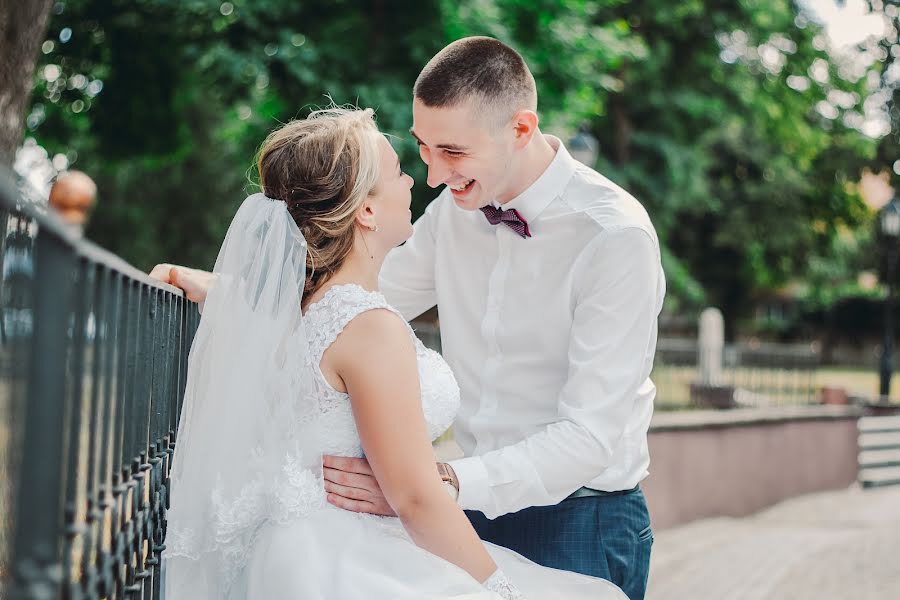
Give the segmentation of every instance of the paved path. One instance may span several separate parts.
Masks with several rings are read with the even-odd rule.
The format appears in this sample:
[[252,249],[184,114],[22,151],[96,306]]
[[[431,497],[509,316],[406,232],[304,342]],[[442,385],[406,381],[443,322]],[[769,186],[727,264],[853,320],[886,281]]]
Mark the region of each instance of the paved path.
[[846,490],[816,494],[792,499],[749,517],[708,519],[659,532],[654,543],[647,600],[900,600],[900,486],[870,490],[855,486]]

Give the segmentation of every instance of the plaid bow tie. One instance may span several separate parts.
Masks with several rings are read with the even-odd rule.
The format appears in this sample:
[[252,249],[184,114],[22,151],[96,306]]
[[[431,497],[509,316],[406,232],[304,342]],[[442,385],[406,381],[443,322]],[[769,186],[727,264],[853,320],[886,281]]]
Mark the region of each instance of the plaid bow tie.
[[523,238],[531,237],[531,235],[527,221],[522,217],[516,209],[505,210],[488,205],[480,208],[487,219],[492,225],[497,225],[501,222]]

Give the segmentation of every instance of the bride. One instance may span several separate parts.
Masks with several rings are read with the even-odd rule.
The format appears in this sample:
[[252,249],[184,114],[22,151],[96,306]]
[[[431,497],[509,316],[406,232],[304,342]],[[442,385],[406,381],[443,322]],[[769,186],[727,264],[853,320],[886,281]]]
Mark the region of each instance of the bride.
[[[165,557],[167,599],[476,599],[625,598],[614,584],[582,575],[541,567],[504,548],[482,542],[436,472],[431,442],[450,426],[459,404],[459,390],[449,367],[438,354],[424,348],[406,322],[377,292],[378,274],[385,255],[412,235],[410,206],[412,179],[401,170],[396,153],[374,124],[372,111],[332,108],[285,125],[268,136],[257,157],[261,192],[246,199],[234,218],[218,256],[199,327],[189,357],[188,378],[174,458]],[[347,512],[328,503],[322,472],[322,454],[365,457],[397,518]],[[173,269],[172,279],[190,293],[191,272]]]

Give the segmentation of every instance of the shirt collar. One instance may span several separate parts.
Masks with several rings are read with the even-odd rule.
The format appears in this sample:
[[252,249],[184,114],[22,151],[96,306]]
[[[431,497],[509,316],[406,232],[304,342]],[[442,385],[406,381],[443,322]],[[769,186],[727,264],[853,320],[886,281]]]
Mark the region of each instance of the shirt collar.
[[501,206],[504,210],[515,209],[529,224],[533,223],[550,202],[560,195],[575,171],[576,162],[570,155],[559,138],[551,135],[544,135],[545,139],[556,151],[554,158],[538,179],[519,195]]

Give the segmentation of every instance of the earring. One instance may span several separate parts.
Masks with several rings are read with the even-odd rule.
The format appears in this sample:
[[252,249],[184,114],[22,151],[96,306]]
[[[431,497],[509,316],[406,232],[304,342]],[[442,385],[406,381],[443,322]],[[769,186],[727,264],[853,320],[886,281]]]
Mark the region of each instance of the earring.
[[371,227],[370,230],[374,232],[378,232],[379,230],[377,224],[373,226],[375,227]]

